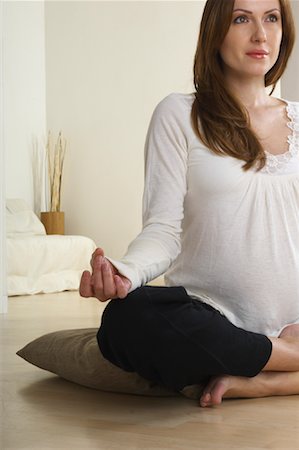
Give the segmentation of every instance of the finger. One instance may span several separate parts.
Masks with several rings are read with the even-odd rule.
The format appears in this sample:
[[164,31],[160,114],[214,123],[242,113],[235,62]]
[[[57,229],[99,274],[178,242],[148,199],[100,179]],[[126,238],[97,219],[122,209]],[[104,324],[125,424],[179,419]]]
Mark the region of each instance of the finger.
[[81,277],[79,289],[79,292],[82,297],[86,297],[86,298],[95,296],[91,285],[91,276],[90,272],[86,271],[84,271]]
[[103,249],[99,248],[97,248],[93,253],[91,259],[90,264],[93,268],[94,261],[96,257],[100,256],[104,256],[104,252]]
[[116,289],[116,293],[117,297],[121,299],[125,298],[128,294],[129,289],[129,285],[125,284],[123,280],[117,275],[115,275],[114,278]]
[[110,265],[107,260],[104,260],[102,266],[102,272],[103,286],[104,296],[110,298],[115,297],[116,293],[116,288],[112,271]]
[[91,277],[91,284],[95,295],[99,300],[103,300],[104,297],[103,288],[102,270],[103,258],[102,256],[97,256],[94,260],[92,276]]
[[104,256],[104,252],[102,248],[97,248],[93,253],[91,259],[90,264],[93,268],[94,261],[97,256],[102,256],[102,257]]

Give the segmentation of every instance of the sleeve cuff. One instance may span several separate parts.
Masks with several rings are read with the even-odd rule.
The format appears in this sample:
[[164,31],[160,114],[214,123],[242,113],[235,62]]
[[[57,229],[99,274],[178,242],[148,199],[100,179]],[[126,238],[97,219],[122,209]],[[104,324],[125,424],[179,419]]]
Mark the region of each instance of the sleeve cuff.
[[120,261],[112,259],[112,258],[105,256],[106,259],[111,262],[112,265],[117,269],[119,273],[127,278],[131,281],[131,287],[129,291],[130,292],[141,286],[140,279],[138,275],[137,269],[127,263],[124,263]]

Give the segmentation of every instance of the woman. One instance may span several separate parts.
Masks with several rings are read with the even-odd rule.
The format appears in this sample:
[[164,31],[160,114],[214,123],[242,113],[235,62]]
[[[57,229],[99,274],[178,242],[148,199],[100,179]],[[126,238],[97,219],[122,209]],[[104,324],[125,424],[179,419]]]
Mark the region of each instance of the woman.
[[[271,97],[265,87],[274,87],[284,71],[294,43],[294,25],[288,0],[207,0],[203,15],[194,66],[195,95],[172,94],[160,102],[153,115],[146,141],[146,170],[142,232],[130,245],[127,253],[120,262],[105,258],[101,248],[92,257],[92,274],[85,272],[82,276],[80,291],[83,297],[93,296],[103,301],[113,298],[104,311],[98,341],[104,356],[116,365],[177,390],[191,384],[206,383],[199,405],[207,406],[220,403],[224,397],[256,397],[270,395],[286,395],[299,393],[299,158],[299,104]],[[152,287],[143,285],[166,271],[166,287]]]

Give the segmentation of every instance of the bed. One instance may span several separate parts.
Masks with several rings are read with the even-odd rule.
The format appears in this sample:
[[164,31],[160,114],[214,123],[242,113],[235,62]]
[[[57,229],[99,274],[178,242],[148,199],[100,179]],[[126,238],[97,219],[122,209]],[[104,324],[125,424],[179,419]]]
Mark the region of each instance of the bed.
[[47,235],[43,225],[34,213],[22,199],[9,199],[6,203],[7,252],[7,266],[8,270],[7,287],[9,296],[34,294],[39,293],[51,293],[78,289],[82,272],[90,267],[89,263],[92,253],[96,247],[95,243],[89,238],[82,236]]

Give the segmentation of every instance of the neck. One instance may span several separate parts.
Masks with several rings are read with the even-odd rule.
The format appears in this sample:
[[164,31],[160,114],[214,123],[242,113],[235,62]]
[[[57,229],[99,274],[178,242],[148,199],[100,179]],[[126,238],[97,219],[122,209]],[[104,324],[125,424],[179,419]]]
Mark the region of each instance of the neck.
[[266,89],[264,85],[264,80],[259,78],[253,79],[239,79],[227,78],[226,83],[229,89],[248,110],[257,109],[261,109],[271,105],[273,100],[268,94]]

